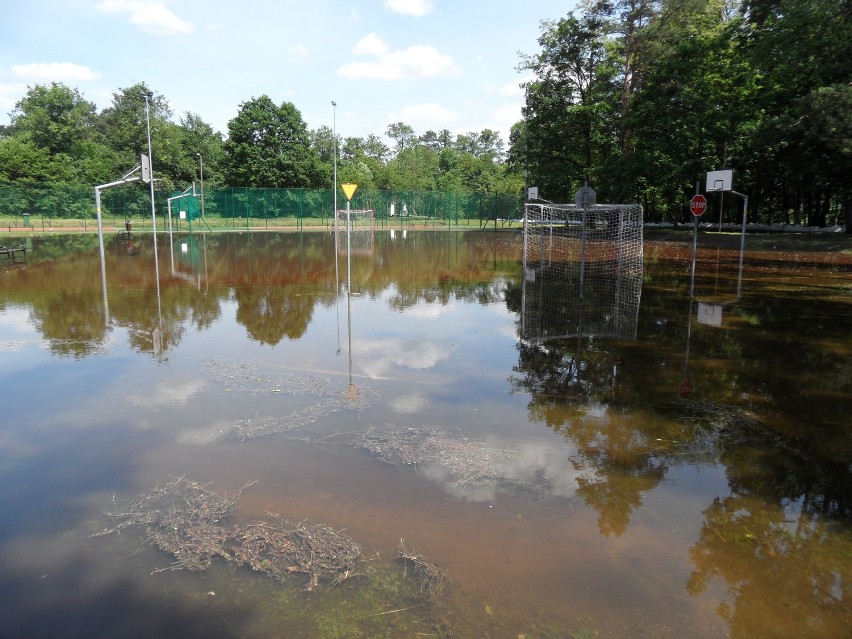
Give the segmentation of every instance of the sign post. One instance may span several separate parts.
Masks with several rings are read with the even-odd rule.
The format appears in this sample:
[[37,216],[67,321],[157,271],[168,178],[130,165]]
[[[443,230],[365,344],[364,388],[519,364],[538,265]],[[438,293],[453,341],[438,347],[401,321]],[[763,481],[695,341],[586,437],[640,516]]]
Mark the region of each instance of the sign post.
[[353,183],[346,183],[341,185],[347,199],[346,215],[347,227],[347,284],[348,294],[351,294],[351,258],[350,256],[351,244],[350,233],[351,235],[350,212],[350,206],[351,200],[356,190],[358,185]]

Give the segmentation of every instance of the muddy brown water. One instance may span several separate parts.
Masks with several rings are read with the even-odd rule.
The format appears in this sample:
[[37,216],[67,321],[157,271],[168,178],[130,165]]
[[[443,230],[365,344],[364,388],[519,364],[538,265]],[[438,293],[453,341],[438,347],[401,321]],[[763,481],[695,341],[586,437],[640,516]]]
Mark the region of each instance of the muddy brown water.
[[[647,239],[639,280],[618,279],[618,267],[589,269],[585,300],[540,267],[533,282],[521,277],[522,242],[515,232],[357,231],[350,261],[329,232],[159,236],[156,265],[150,236],[107,237],[103,289],[96,237],[76,235],[30,239],[27,262],[0,271],[0,340],[3,399],[0,452],[0,636],[444,637],[848,637],[852,621],[852,420],[852,258],[837,250],[780,250],[760,241],[740,259],[735,246],[701,247],[691,283],[690,243]],[[360,578],[314,592],[220,563],[206,572],[156,571],[174,560],[133,535],[90,537],[106,526],[105,513],[180,475],[225,494],[256,480],[239,501],[240,522],[276,515],[330,525],[359,542],[376,575],[388,575],[400,539],[441,568],[452,584],[442,600],[413,603],[398,590],[406,575]]]

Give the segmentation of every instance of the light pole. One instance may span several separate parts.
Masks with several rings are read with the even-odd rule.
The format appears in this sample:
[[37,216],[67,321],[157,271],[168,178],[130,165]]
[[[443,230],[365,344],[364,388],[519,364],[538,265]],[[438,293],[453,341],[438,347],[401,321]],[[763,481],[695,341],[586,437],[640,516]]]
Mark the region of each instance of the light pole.
[[155,216],[154,185],[153,162],[151,144],[150,111],[149,100],[153,96],[152,92],[148,91],[144,95],[146,111],[147,136],[148,156],[150,169],[149,176],[152,220],[155,242],[155,255],[156,253],[156,220]]
[[203,159],[201,154],[197,152],[196,156],[199,160],[200,172],[201,196],[201,216],[203,221],[205,218],[205,212],[204,205],[205,207],[204,196],[204,192],[203,169]]
[[147,139],[148,149],[150,189],[154,261],[157,290],[158,316],[158,326],[152,333],[152,339],[154,343],[155,352],[159,353],[158,346],[158,342],[160,333],[161,319],[161,306],[157,241],[156,219],[154,193],[154,184],[153,161],[151,143],[150,112],[149,100],[154,95],[150,90],[144,94],[146,109]]
[[333,108],[333,153],[334,175],[334,192],[333,197],[334,207],[335,235],[338,231],[337,196],[337,159],[336,136],[336,101],[331,101]]

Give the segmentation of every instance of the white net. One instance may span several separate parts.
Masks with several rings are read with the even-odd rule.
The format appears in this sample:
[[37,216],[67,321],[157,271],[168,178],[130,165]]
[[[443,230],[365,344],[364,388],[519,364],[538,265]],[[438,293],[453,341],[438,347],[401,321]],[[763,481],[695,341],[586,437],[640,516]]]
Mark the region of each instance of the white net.
[[643,210],[641,205],[593,205],[586,207],[564,204],[536,204],[525,204],[524,232],[521,337],[532,341],[567,337],[596,336],[635,338],[643,272]]

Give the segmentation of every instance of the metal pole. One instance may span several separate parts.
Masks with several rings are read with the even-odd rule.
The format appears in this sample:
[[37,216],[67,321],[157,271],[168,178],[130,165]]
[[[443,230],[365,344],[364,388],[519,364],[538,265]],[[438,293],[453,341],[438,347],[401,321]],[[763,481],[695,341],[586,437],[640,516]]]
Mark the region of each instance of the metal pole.
[[581,233],[581,255],[579,281],[579,299],[583,301],[584,276],[586,257],[586,230],[588,215],[588,182],[585,181],[583,191],[583,202],[582,222]]
[[[691,300],[693,297],[696,263],[697,245],[698,221],[698,217],[693,214],[693,241],[692,246],[691,269],[690,291],[689,295]],[[698,195],[700,190],[700,184],[698,180],[696,182],[696,190],[695,195]]]
[[203,158],[201,154],[197,153],[197,157],[199,158],[200,170],[200,178],[201,200],[201,216],[204,221],[205,218],[205,210],[204,191],[203,168]]
[[155,194],[154,196],[154,182],[153,161],[151,141],[150,114],[150,110],[149,99],[154,95],[150,91],[144,94],[146,109],[147,137],[148,153],[150,171],[149,176],[152,222],[153,245],[155,265],[158,274],[158,259],[156,227]]
[[347,289],[348,293],[351,293],[351,246],[350,233],[351,229],[350,224],[350,201],[347,197],[346,222],[347,220]]
[[105,255],[103,236],[100,189],[95,187],[96,211],[98,228],[99,248],[102,287],[104,305],[104,317],[105,325],[109,325],[108,316],[109,318],[106,278]]
[[336,134],[336,101],[331,101],[333,108],[333,153],[334,175],[334,181],[333,186],[334,190],[333,194],[334,210],[334,222],[335,236],[337,236],[338,228],[337,199],[337,157]]

